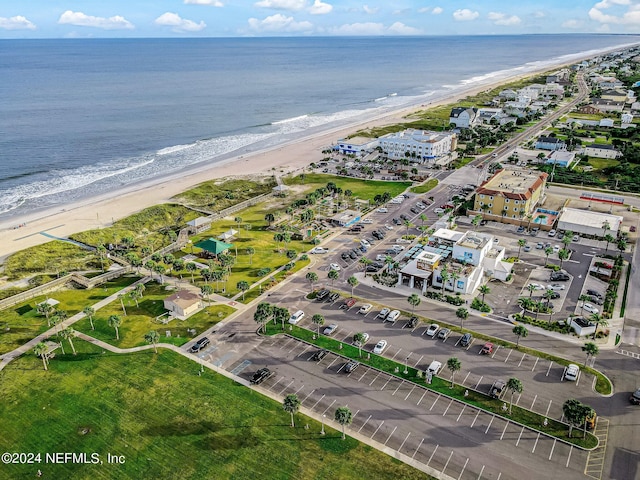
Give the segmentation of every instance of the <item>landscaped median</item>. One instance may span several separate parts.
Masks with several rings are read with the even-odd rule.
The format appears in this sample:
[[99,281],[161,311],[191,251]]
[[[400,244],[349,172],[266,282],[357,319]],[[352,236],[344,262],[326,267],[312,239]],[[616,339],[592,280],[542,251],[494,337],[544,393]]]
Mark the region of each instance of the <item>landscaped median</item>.
[[[315,332],[298,326],[288,325],[284,333],[304,341],[326,349],[345,357],[357,360],[361,363],[416,384],[443,395],[525,426],[581,448],[592,449],[598,445],[598,439],[588,431],[584,439],[576,437],[569,438],[569,428],[567,424],[551,419],[514,405],[511,414],[504,411],[504,401],[492,398],[469,388],[456,384],[451,388],[451,381],[434,375],[431,384],[427,384],[421,375],[421,371],[398,362],[373,354],[362,352],[359,348],[322,335],[318,336]],[[282,326],[269,322],[266,326],[266,335],[283,334]]]

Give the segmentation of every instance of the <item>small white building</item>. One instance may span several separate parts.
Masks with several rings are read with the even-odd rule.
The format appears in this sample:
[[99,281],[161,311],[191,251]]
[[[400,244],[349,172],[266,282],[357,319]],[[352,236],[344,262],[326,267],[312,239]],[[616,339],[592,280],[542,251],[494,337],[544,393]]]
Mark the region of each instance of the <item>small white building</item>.
[[164,308],[168,310],[172,316],[184,320],[197,311],[202,308],[202,300],[198,294],[185,290],[180,290],[164,299]]
[[406,158],[423,163],[435,163],[438,159],[445,158],[453,154],[457,146],[457,135],[452,132],[436,132],[412,129],[408,129],[401,132],[387,134],[379,138],[379,144],[385,154],[391,159],[396,160]]
[[210,217],[198,217],[195,219],[187,222],[189,233],[193,235],[201,233],[210,229],[212,221]]
[[358,156],[362,156],[374,150],[379,144],[377,139],[360,136],[351,138],[338,140],[336,145],[332,148],[343,154],[353,154]]
[[633,121],[634,115],[629,113],[623,113],[621,116],[621,123],[624,124],[631,124]]
[[593,143],[584,148],[584,154],[591,157],[601,158],[605,158],[614,159],[620,156],[621,154],[613,145],[607,144],[601,144]]
[[575,161],[576,154],[573,152],[562,150],[555,150],[549,154],[545,163],[548,164],[554,164],[565,168],[569,168]]
[[570,231],[580,234],[601,237],[605,235],[605,231],[602,226],[608,223],[607,233],[615,237],[617,236],[619,230],[623,220],[623,216],[585,210],[570,208],[564,208],[558,218],[557,228],[561,230]]
[[478,109],[476,108],[456,107],[451,110],[450,114],[449,123],[454,124],[459,128],[469,128],[474,125],[477,121],[477,117]]

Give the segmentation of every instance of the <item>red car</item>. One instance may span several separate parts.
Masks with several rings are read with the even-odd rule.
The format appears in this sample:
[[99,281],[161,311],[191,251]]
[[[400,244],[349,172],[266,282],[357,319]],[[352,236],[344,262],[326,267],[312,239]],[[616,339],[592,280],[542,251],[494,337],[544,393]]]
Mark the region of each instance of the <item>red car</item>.
[[482,348],[480,353],[485,355],[493,353],[494,349],[494,347],[493,343],[488,342],[484,344],[484,345]]
[[340,307],[340,309],[350,309],[356,303],[356,299],[352,298],[350,298],[346,300],[345,301]]

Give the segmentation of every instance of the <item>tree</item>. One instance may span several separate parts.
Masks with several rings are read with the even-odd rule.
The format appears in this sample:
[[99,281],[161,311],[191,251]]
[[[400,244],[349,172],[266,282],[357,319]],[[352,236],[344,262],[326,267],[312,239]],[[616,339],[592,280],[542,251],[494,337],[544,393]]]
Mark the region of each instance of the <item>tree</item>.
[[244,280],[240,280],[242,281],[237,282],[236,288],[241,291],[242,291],[242,299],[244,302],[245,293],[249,288],[250,286],[248,282]]
[[73,354],[75,355],[77,354],[75,350],[74,343],[73,345],[72,338],[76,336],[76,332],[72,327],[68,327],[59,332],[59,335],[64,339],[68,340],[69,343],[71,347]]
[[517,243],[519,247],[518,251],[517,258],[520,259],[521,248],[525,246],[527,243],[528,242],[524,239],[519,239]]
[[563,263],[563,262],[569,258],[569,250],[565,249],[561,249],[558,253],[558,257],[560,260],[560,269],[562,269]]
[[404,220],[404,222],[403,223],[406,228],[406,235],[409,235],[409,228],[413,226],[413,224],[408,220]]
[[420,305],[421,301],[420,297],[416,294],[415,293],[410,295],[407,299],[408,303],[412,306],[412,310],[411,313],[413,316],[416,307]]
[[440,275],[442,282],[442,293],[444,293],[444,290],[447,282],[449,278],[449,273],[447,269],[446,268],[441,271]]
[[314,288],[314,283],[318,281],[319,279],[317,273],[313,272],[308,272],[305,277],[310,283],[311,288],[312,292]]
[[95,313],[95,309],[90,306],[86,306],[88,307],[84,307],[83,312],[89,319],[91,328],[93,330],[95,330],[93,322],[93,318],[92,318]]
[[159,276],[160,284],[163,284],[163,274],[165,273],[166,269],[164,265],[160,264],[156,264],[153,269]]
[[451,384],[450,388],[453,388],[454,384],[454,377],[455,373],[461,369],[461,364],[460,360],[456,357],[452,357],[447,360],[447,368],[451,373]]
[[546,266],[548,262],[548,258],[553,252],[553,248],[551,247],[546,247],[544,250],[545,255],[546,255],[545,260],[545,264]]
[[606,236],[608,231],[611,229],[610,225],[608,221],[604,221],[601,228],[602,228],[603,232],[603,236]]
[[482,295],[482,300],[481,298],[482,303],[485,303],[485,295],[491,293],[491,290],[489,286],[485,284],[481,286],[480,286],[478,290]]
[[463,322],[468,318],[469,314],[468,310],[463,307],[461,307],[456,310],[456,316],[460,319],[461,323],[461,328],[463,328]]
[[41,357],[45,371],[48,370],[48,359],[47,355],[48,347],[44,342],[39,342],[39,343],[35,345],[33,350],[34,350],[35,355]]
[[265,218],[265,221],[267,221],[270,227],[273,221],[275,221],[275,215],[272,213],[267,213],[264,218]]
[[254,315],[254,320],[259,324],[261,329],[264,330],[266,323],[271,315],[273,310],[273,306],[266,302],[261,302],[258,306]]
[[157,331],[153,330],[145,334],[144,338],[146,342],[153,345],[155,353],[157,354],[157,344],[159,340],[159,335]]
[[358,347],[359,351],[359,355],[361,358],[362,354],[361,349],[362,349],[363,343],[365,338],[364,333],[360,332],[355,334],[354,333],[353,340],[354,344]]
[[619,238],[616,245],[618,250],[622,253],[626,251],[628,244],[626,239],[622,237],[623,238]]
[[509,414],[513,413],[512,412],[513,397],[516,392],[520,394],[523,390],[523,384],[519,379],[515,378],[511,378],[506,382],[506,387],[511,393],[510,403],[509,408]]
[[365,270],[365,277],[367,276],[367,272],[366,268],[374,262],[370,259],[364,256],[360,258],[359,263],[362,264]]
[[590,358],[596,359],[595,358],[599,352],[599,348],[598,347],[595,343],[591,342],[586,342],[582,348],[582,351],[586,353],[586,357],[585,361],[584,366],[586,366]]
[[124,303],[124,299],[125,295],[123,294],[118,294],[118,297],[121,303],[121,307],[125,316],[127,315],[126,310]]
[[351,286],[351,297],[353,297],[354,293],[354,289],[357,285],[358,287],[359,282],[355,276],[351,276],[347,279],[347,283]]
[[193,262],[188,262],[185,267],[186,269],[191,275],[192,283],[194,280],[194,273],[197,268],[197,265]]
[[282,326],[282,330],[284,330],[284,323],[290,316],[289,310],[285,307],[273,306],[272,311],[272,315],[275,323],[280,322]]
[[595,313],[589,317],[589,321],[595,324],[595,328],[593,336],[593,339],[595,339],[597,334],[598,327],[600,326],[604,327],[608,326],[608,321],[602,315]]
[[520,339],[522,338],[526,338],[528,335],[528,330],[522,325],[516,325],[512,330],[512,331],[517,337],[516,349],[517,347],[518,349]]
[[252,265],[252,257],[255,252],[255,249],[252,247],[247,247],[246,252],[249,256],[250,258],[250,265]]
[[339,278],[339,272],[335,270],[330,270],[328,273],[328,278],[330,279],[331,283],[331,284],[332,289],[334,285],[334,281]]
[[474,228],[474,231],[476,231],[478,226],[482,220],[482,215],[478,215],[480,214],[473,216],[472,222],[471,222]]
[[569,425],[569,438],[573,437],[572,436],[572,429],[577,426],[581,424],[583,413],[582,403],[575,399],[568,399],[563,405],[563,411],[564,417]]
[[319,337],[319,330],[321,326],[325,324],[325,319],[323,315],[319,314],[314,314],[312,317],[312,323],[316,324],[317,326],[317,333]]
[[605,242],[606,240],[606,246],[605,253],[606,251],[607,253],[609,244],[614,242],[615,240],[615,236],[614,238],[611,234],[606,234],[604,237]]
[[526,289],[528,290],[530,294],[530,298],[531,298],[534,291],[536,291],[536,286],[533,284],[529,284]]
[[112,315],[108,317],[108,325],[113,328],[115,329],[116,335],[116,340],[119,340],[119,332],[118,327],[121,325],[122,321],[121,317],[118,315]]
[[48,326],[50,326],[50,322],[49,318],[54,309],[47,301],[46,301],[39,304],[38,304],[36,309],[38,313],[38,314],[43,315],[46,317]]
[[294,414],[298,412],[301,403],[297,395],[295,394],[288,394],[285,398],[283,402],[283,409],[291,415],[291,428],[295,427],[294,418]]
[[96,247],[96,251],[99,257],[101,265],[101,270],[104,271],[104,259],[106,256],[107,251],[104,245],[101,244]]
[[201,286],[200,290],[202,295],[206,298],[208,303],[210,303],[210,296],[213,292],[213,286],[209,285],[206,284]]
[[339,407],[336,411],[334,417],[336,422],[342,426],[342,437],[343,441],[346,437],[345,432],[345,427],[351,424],[352,420],[352,413],[349,408],[345,406],[346,407]]

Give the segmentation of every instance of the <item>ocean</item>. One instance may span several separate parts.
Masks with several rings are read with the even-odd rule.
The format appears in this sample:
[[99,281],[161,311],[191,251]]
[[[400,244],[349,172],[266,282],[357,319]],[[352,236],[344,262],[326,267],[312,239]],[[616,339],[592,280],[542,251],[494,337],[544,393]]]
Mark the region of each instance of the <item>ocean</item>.
[[346,125],[402,107],[432,101],[455,90],[530,71],[616,46],[640,42],[639,36],[593,35],[523,35],[519,36],[263,38],[0,40],[0,218],[14,217],[109,192],[139,182],[171,174],[203,162],[211,163],[285,142],[329,128]]

